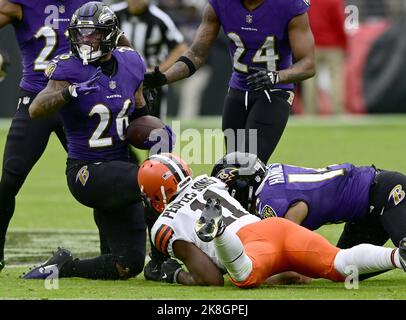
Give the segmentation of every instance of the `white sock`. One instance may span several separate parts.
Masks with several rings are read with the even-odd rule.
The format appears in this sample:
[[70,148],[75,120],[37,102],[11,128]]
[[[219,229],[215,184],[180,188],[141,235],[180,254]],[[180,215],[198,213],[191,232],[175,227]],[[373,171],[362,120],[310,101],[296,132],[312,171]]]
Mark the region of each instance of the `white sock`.
[[246,255],[244,247],[239,237],[235,233],[231,232],[226,228],[221,236],[214,238],[214,243],[217,256],[226,268],[231,278],[236,281],[243,281],[247,279],[250,274],[252,270],[252,262],[250,258]]
[[361,244],[349,249],[343,249],[338,252],[334,261],[335,270],[344,276],[348,276],[351,272],[347,267],[354,267],[358,269],[359,274],[369,273],[379,271],[388,270],[401,267],[399,260],[399,256],[398,249],[387,248],[368,244]]

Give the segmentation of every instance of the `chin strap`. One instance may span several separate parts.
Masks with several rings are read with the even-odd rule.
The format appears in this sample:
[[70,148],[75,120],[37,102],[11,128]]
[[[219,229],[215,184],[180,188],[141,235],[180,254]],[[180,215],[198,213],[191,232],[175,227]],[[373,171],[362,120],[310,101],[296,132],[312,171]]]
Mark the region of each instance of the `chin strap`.
[[88,50],[84,48],[83,51],[81,48],[80,50],[82,55],[83,65],[88,65],[88,61],[87,57],[90,52],[89,50],[88,52]]

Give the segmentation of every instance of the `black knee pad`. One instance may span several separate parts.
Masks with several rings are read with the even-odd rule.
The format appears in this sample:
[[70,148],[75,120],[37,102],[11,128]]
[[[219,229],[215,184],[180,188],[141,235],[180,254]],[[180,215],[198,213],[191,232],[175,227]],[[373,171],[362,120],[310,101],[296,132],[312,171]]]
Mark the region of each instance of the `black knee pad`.
[[122,279],[127,279],[136,276],[142,272],[144,267],[145,261],[145,254],[144,254],[137,250],[131,249],[126,252],[125,254],[118,256],[117,262],[119,274]]

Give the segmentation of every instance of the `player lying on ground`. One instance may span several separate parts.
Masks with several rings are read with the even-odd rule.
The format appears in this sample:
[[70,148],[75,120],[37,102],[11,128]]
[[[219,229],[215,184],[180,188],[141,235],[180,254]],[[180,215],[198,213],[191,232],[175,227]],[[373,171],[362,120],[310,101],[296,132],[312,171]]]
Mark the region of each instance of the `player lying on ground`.
[[366,244],[362,244],[350,249],[342,250],[332,245],[321,236],[286,219],[278,218],[262,220],[246,211],[228,192],[225,184],[216,178],[203,175],[192,179],[191,172],[185,162],[173,155],[154,155],[142,163],[138,175],[138,183],[148,202],[160,215],[152,230],[153,241],[156,248],[164,254],[168,254],[185,262],[188,272],[183,271],[180,266],[173,263],[164,263],[162,267],[162,280],[189,285],[224,285],[223,273],[227,272],[236,286],[243,287],[255,287],[265,283],[270,276],[288,271],[293,271],[311,278],[323,278],[335,281],[344,281],[349,271],[348,266],[356,267],[361,274],[384,270],[399,268],[405,265],[406,249],[403,239],[400,244],[400,249],[385,248]]
[[261,218],[266,218],[274,216],[284,217],[311,230],[315,230],[325,224],[346,222],[344,230],[338,242],[337,246],[341,248],[348,248],[361,243],[369,243],[382,246],[390,238],[395,246],[406,234],[406,205],[405,198],[406,176],[398,172],[377,169],[373,166],[367,166],[357,167],[349,163],[333,165],[320,169],[316,169],[293,166],[282,164],[272,164],[267,167],[254,155],[239,153],[230,153],[220,160],[213,169],[212,175],[226,183],[229,187],[229,191],[247,210],[256,214]]

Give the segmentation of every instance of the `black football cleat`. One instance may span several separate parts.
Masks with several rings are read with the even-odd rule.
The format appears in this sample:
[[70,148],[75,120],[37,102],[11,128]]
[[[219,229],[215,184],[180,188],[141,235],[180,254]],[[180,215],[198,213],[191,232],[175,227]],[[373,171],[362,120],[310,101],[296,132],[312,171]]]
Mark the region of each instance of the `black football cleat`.
[[70,251],[66,249],[58,247],[58,250],[45,262],[38,267],[34,267],[26,273],[21,276],[22,279],[46,279],[55,271],[59,272],[64,265],[69,262],[73,261],[73,257]]
[[209,242],[213,240],[216,236],[220,236],[225,230],[225,225],[223,221],[222,212],[219,200],[214,200],[209,198],[206,203],[205,208],[204,208],[200,217],[195,223],[195,231],[198,237],[204,242]]
[[144,276],[146,280],[156,281],[160,281],[161,271],[163,260],[159,259],[153,259],[150,254],[151,259],[144,268]]
[[406,238],[402,238],[404,239],[400,240],[398,248],[399,252],[399,257],[400,263],[404,271],[406,272]]
[[5,266],[5,264],[4,260],[1,260],[0,263],[0,273],[2,271]]

